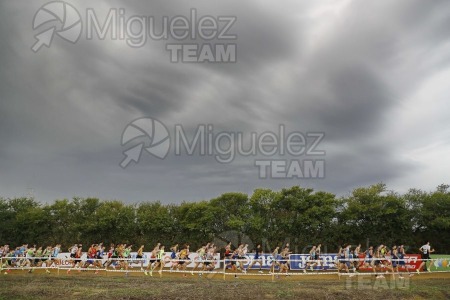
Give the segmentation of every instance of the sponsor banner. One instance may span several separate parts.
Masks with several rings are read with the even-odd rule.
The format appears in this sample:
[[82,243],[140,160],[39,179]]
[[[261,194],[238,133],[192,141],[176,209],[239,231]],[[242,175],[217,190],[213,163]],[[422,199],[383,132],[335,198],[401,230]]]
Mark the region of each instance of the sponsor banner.
[[[274,260],[273,256],[270,254],[259,254],[259,259],[255,261],[257,262],[249,269],[259,269],[261,263],[261,269],[264,269],[269,270],[271,267]],[[244,260],[240,262],[237,262],[238,267],[241,263],[244,265],[244,268],[248,268],[255,260],[254,258],[256,254],[257,253],[247,253]],[[278,270],[278,266],[275,266],[275,270]],[[227,264],[227,259],[226,262]]]
[[[303,270],[306,266],[309,260],[309,254],[291,254],[289,257],[290,270]],[[314,269],[319,270],[334,268],[336,268],[335,261],[337,254],[322,254],[320,257],[320,261],[314,267],[313,265]],[[261,267],[263,269],[270,269],[274,260],[273,256],[270,254],[260,254]],[[255,253],[250,253],[245,256],[244,265],[246,269],[254,260]],[[260,263],[257,261],[252,267],[251,269],[260,269]],[[276,265],[275,270],[279,269],[278,265]],[[279,257],[277,260],[280,261]]]
[[[431,254],[431,258],[437,260],[434,260],[432,265],[430,269],[432,270],[430,271],[449,271],[450,269],[450,255],[437,255]],[[430,263],[427,263],[427,267],[430,266]]]
[[[407,254],[404,258],[404,263],[398,263],[399,271],[416,271],[422,262],[420,254]],[[292,254],[289,256],[290,270],[302,270],[308,267],[309,254]],[[450,255],[430,255],[434,260],[431,266],[431,271],[448,271],[450,268]],[[319,259],[320,260],[314,268],[316,270],[336,269],[335,263],[337,259],[337,254],[322,254]],[[271,254],[260,254],[260,259],[253,265],[251,269],[259,269],[261,261],[261,268],[266,270],[270,269],[274,259]],[[236,261],[237,266],[243,265],[246,269],[254,260],[255,253],[248,253],[242,261]],[[70,255],[67,251],[66,253],[59,253],[58,257],[61,261],[61,266],[71,266],[71,260]],[[196,263],[201,261],[197,253],[190,253],[189,258],[190,262],[186,266],[189,268],[195,267]],[[130,267],[141,268],[141,261],[136,259],[136,252],[132,252],[130,257],[132,261]],[[359,271],[373,271],[372,268],[365,268],[363,265],[365,258],[365,254],[360,254]],[[171,256],[171,252],[165,252],[164,259],[166,268],[172,267]],[[147,267],[149,262],[150,252],[143,252],[143,268]],[[215,269],[220,268],[220,255],[216,254],[214,258],[218,262],[215,262]],[[88,260],[85,252],[81,258],[82,263]],[[107,253],[101,263],[107,261]],[[230,264],[229,260],[225,259],[225,264]],[[430,262],[427,262],[427,268],[430,268]],[[278,265],[274,268],[278,271]],[[386,267],[381,269],[385,271]]]
[[[71,266],[71,262],[70,253],[59,253],[57,258],[61,260],[61,266]],[[187,265],[188,268],[191,268],[195,266],[197,262],[201,262],[198,253],[189,253],[189,262]],[[136,258],[137,252],[131,252],[130,257],[131,261],[130,265],[131,267],[140,268],[141,266],[141,260]],[[171,252],[165,252],[164,256],[165,268],[170,268],[172,265]],[[143,264],[142,264],[144,268],[148,266],[149,262],[149,258],[151,257],[151,252],[144,252],[142,260],[143,260]],[[214,259],[218,261],[215,263],[215,268],[220,268],[220,254],[215,254]],[[88,260],[86,253],[84,253],[80,258],[83,263]],[[108,260],[107,257],[107,253],[105,253],[102,263]],[[202,266],[200,263],[199,267],[201,268]]]
[[[187,265],[188,268],[192,268],[196,266],[197,263],[201,263],[198,265],[201,269],[202,265],[202,263],[201,265],[202,260],[199,256],[198,253],[194,252],[189,254],[189,261],[191,261]],[[172,252],[166,252],[164,256],[165,265],[166,269],[172,266],[171,257]],[[216,260],[216,262],[210,262],[215,264],[215,269],[220,268],[220,254],[218,253],[214,255],[214,260]],[[149,253],[148,252],[147,257],[151,254]],[[176,260],[174,263],[177,264]]]
[[310,261],[310,254],[292,254],[289,256],[290,262],[290,270],[304,270],[307,266],[309,269],[312,265],[314,270],[322,270],[335,269],[336,267],[335,262],[338,254],[321,254],[315,266],[313,261],[308,267],[308,262]]
[[[398,261],[397,266],[398,264],[399,270],[400,271],[406,271],[407,268],[410,271],[414,271],[419,268],[419,267],[422,262],[421,255],[419,254],[405,254],[405,255],[402,261]],[[372,271],[374,270],[370,267],[364,267],[365,254],[360,254],[359,270],[364,271]],[[388,259],[382,259],[377,259],[380,260],[382,265],[384,266],[388,263],[387,262]],[[387,268],[383,267],[381,268],[383,271]]]

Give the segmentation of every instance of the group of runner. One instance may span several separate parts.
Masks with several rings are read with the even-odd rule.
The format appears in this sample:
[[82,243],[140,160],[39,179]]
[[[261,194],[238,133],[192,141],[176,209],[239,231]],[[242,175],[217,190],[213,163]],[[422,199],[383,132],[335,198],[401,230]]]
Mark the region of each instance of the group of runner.
[[[63,259],[67,267],[67,273],[70,274],[71,270],[76,269],[79,271],[93,266],[97,275],[100,269],[119,268],[127,273],[131,263],[140,264],[140,269],[147,275],[152,276],[154,269],[161,273],[167,261],[165,255],[165,246],[158,243],[151,252],[148,258],[149,262],[145,269],[144,245],[141,245],[137,250],[135,258],[131,258],[131,253],[133,250],[133,245],[121,244],[110,244],[108,252],[102,243],[91,245],[85,253],[83,250],[83,245],[76,243],[68,248],[69,257],[63,258],[57,257],[61,250],[61,245],[52,246],[48,246],[44,249],[35,245],[31,246],[24,244],[11,250],[8,244],[0,247],[0,258],[4,258],[0,267],[10,271],[10,268],[27,268],[31,274],[35,267],[41,267],[45,265],[46,272],[49,273],[49,267],[61,265]],[[187,266],[193,262],[194,266],[190,271],[193,275],[195,270],[204,271],[210,271],[214,269],[217,250],[217,246],[212,243],[209,243],[200,247],[196,252],[198,254],[196,260],[192,262],[189,257],[190,253],[190,246],[186,243],[182,248],[177,244],[170,247],[171,255],[168,261],[171,263],[170,270],[178,270],[185,271]]]
[[[390,248],[382,244],[375,248],[371,246],[362,253],[361,244],[352,249],[350,243],[344,247],[341,247],[338,252],[338,261],[337,266],[338,272],[343,271],[347,273],[354,272],[350,276],[354,275],[360,269],[372,270],[373,274],[378,272],[377,278],[385,278],[381,271],[387,271],[385,273],[398,274],[400,279],[404,278],[400,269],[407,273],[411,278],[414,274],[410,272],[405,260],[406,252],[404,244],[399,246],[395,245]],[[426,265],[427,261],[430,261],[430,265],[428,271],[431,267],[432,263],[430,259],[430,254],[436,250],[430,248],[430,243],[428,242],[419,248],[421,255],[421,263],[416,270],[417,274],[425,266],[424,271],[427,271]]]
[[[338,272],[343,271],[349,274],[352,270],[354,274],[361,268],[370,269],[375,273],[385,270],[388,272],[399,274],[399,278],[404,278],[399,271],[399,267],[406,271],[411,277],[412,275],[406,266],[406,262],[404,258],[406,254],[405,249],[403,245],[398,246],[394,245],[390,249],[385,245],[382,244],[375,248],[371,246],[363,252],[361,250],[361,245],[359,245],[352,250],[350,245],[346,245],[345,247],[341,247],[338,252]],[[377,278],[384,278],[383,274],[379,273]]]
[[[340,248],[335,262],[325,262],[321,256],[321,244],[311,246],[306,262],[302,260],[303,266],[303,272],[318,270],[325,270],[327,264],[332,264],[327,267],[336,267],[339,273],[343,271],[349,273],[350,277],[354,276],[361,268],[377,274],[376,278],[384,278],[383,272],[385,272],[399,275],[400,280],[404,278],[401,271],[408,274],[409,276],[413,276],[406,263],[406,251],[404,245],[388,247],[382,244],[375,248],[371,246],[362,252],[361,243],[354,248],[349,244]],[[240,270],[243,273],[247,273],[248,269],[252,269],[255,265],[259,265],[259,273],[263,273],[262,268],[263,267],[262,250],[261,245],[258,244],[254,250],[255,255],[252,261],[244,267],[247,261],[246,256],[248,249],[248,244],[241,245],[232,252],[230,243],[225,247],[225,264],[234,271]],[[284,247],[276,247],[271,254],[269,273],[275,273],[277,268],[279,274],[287,274],[291,267],[291,263],[296,263],[288,257],[291,253],[288,243]],[[427,272],[426,264],[430,260],[430,269],[432,264],[430,258],[430,254],[436,250],[430,248],[430,243],[428,242],[420,248],[422,262],[416,270],[418,274],[424,265]]]
[[[87,252],[83,252],[83,245],[77,243],[68,248],[70,257],[64,259],[66,264],[70,265],[67,271],[68,275],[74,269],[82,270],[92,266],[96,269],[95,274],[102,268],[119,268],[127,273],[131,263],[140,264],[140,269],[146,275],[152,276],[155,270],[161,273],[166,263],[170,262],[170,271],[185,271],[190,262],[194,264],[190,271],[191,275],[198,270],[201,274],[205,271],[212,271],[216,265],[218,247],[212,243],[207,243],[195,251],[197,255],[195,260],[190,259],[190,247],[187,243],[181,247],[177,244],[170,247],[170,259],[165,258],[165,246],[158,243],[152,250],[148,258],[149,262],[144,270],[144,244],[136,250],[136,256],[132,258],[133,245],[121,244],[110,244],[108,251],[102,243],[90,245]],[[375,248],[371,246],[363,252],[360,244],[354,248],[349,244],[339,248],[336,260],[330,263],[340,272],[346,272],[352,276],[361,269],[378,273],[377,278],[385,277],[379,272],[384,271],[397,274],[402,278],[401,270],[412,276],[405,262],[406,251],[404,245],[388,247],[382,244]],[[259,243],[253,250],[254,256],[250,262],[247,256],[249,249],[249,244],[241,244],[236,248],[232,250],[232,243],[225,245],[224,260],[225,268],[235,272],[239,271],[246,274],[248,270],[259,266],[258,273],[263,273],[264,262],[270,266],[269,273],[287,274],[291,267],[290,253],[292,254],[289,243],[276,248],[270,253],[268,261],[263,261],[263,249]],[[34,267],[41,267],[45,264],[46,272],[50,272],[48,268],[61,264],[62,258],[57,256],[61,251],[61,245],[39,247],[33,245],[24,244],[13,249],[6,245],[0,247],[0,257],[4,257],[2,268],[17,267],[28,268],[31,273]],[[303,272],[325,269],[327,263],[322,259],[321,244],[311,246],[307,260],[303,263]],[[430,253],[434,252],[428,242],[419,249],[422,254],[422,262],[417,272],[424,266],[426,272],[426,263],[430,258]],[[86,257],[81,259],[85,253]]]
[[[2,268],[7,267],[19,267],[21,268],[40,267],[45,264],[45,266],[49,266],[54,263],[59,264],[60,260],[58,259],[58,255],[61,251],[61,246],[62,245],[58,244],[53,247],[52,246],[42,247],[38,247],[35,245],[29,247],[28,244],[24,244],[15,248],[10,248],[9,244],[0,247],[0,258],[3,257],[7,259],[2,260]],[[47,267],[46,272],[48,273],[50,272]],[[33,271],[33,269],[29,269],[29,273]]]

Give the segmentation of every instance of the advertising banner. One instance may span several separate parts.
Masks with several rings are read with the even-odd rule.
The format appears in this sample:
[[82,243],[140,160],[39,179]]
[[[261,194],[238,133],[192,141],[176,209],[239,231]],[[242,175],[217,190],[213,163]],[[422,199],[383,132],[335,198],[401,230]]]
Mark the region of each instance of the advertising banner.
[[[59,253],[58,258],[62,260],[61,262],[62,266],[67,266],[67,267],[71,266],[71,262],[70,253]],[[136,260],[136,252],[131,252],[130,256],[131,262],[130,266],[134,268],[141,268],[141,260]],[[187,264],[187,268],[194,267],[196,263],[200,260],[197,253],[190,253],[189,258],[190,262]],[[172,265],[171,252],[165,252],[164,259],[165,264],[164,268],[170,268]],[[143,266],[144,268],[148,266],[150,255],[151,257],[151,252],[143,252]],[[220,268],[220,261],[219,263],[220,255],[216,254],[214,258],[218,262],[215,262],[215,268]],[[85,253],[81,257],[81,261],[87,261],[87,257]],[[103,259],[102,263],[108,260],[107,255],[106,253]]]
[[308,267],[308,264],[310,256],[309,254],[291,254],[289,258],[290,258],[290,270],[304,270],[307,266],[309,269],[312,265],[314,270],[326,270],[336,268],[335,262],[336,260],[337,254],[330,253],[332,254],[321,254],[315,266],[312,261]]
[[[422,263],[421,256],[420,254],[406,254],[403,259],[403,260],[398,262],[399,271],[406,271],[407,269],[410,271],[414,271],[419,268],[420,264]],[[374,269],[370,268],[363,267],[364,263],[365,256],[364,254],[360,254],[359,270],[364,271],[371,271]],[[386,265],[385,261],[387,260],[385,259],[380,259],[382,266]],[[383,267],[381,268],[383,271],[387,268]]]

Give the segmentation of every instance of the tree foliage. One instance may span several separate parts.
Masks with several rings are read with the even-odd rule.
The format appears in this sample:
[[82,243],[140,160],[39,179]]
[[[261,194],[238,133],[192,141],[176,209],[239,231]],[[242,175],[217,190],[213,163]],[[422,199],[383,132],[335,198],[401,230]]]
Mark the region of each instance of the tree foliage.
[[366,187],[355,188],[350,195],[338,198],[332,193],[294,186],[277,191],[266,189],[256,189],[251,196],[241,193],[225,193],[214,199],[195,202],[184,202],[178,205],[149,202],[137,204],[126,204],[120,201],[104,201],[94,198],[78,198],[57,200],[49,204],[42,204],[31,198],[0,199],[0,244],[9,244],[14,246],[24,243],[43,245],[62,243],[64,248],[75,242],[89,244],[98,242],[115,243],[142,244],[149,248],[158,242],[166,245],[190,243],[194,248],[212,240],[227,241],[231,233],[235,233],[237,240],[249,239],[254,245],[260,243],[273,247],[289,240],[293,249],[305,249],[308,245],[322,243],[330,251],[334,251],[344,243],[369,245],[385,244],[389,245],[400,244],[410,245],[415,250],[424,242],[429,241],[440,253],[445,253],[450,245],[450,197],[449,186],[442,184],[435,191],[429,192],[413,189],[402,195],[389,190],[381,183]]

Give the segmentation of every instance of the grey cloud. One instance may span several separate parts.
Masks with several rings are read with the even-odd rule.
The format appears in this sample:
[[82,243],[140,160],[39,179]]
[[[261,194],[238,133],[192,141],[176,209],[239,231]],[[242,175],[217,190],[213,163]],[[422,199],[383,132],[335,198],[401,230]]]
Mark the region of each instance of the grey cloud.
[[[123,2],[70,2],[81,11],[91,6],[104,16],[110,7],[123,7],[131,14],[162,16],[188,15],[190,8],[196,8],[199,14],[238,16],[231,32],[237,34],[238,62],[233,64],[170,64],[164,41],[149,41],[141,49],[133,49],[120,42],[81,39],[74,45],[56,38],[50,48],[44,48],[35,55],[30,49],[34,39],[31,24],[33,14],[45,1],[29,3],[24,1],[2,2],[0,10],[0,61],[2,67],[0,71],[0,163],[1,175],[0,188],[5,196],[19,195],[29,187],[33,187],[40,201],[49,201],[61,197],[94,195],[103,198],[139,201],[159,199],[168,202],[209,198],[227,191],[249,192],[258,187],[278,188],[298,184],[343,193],[356,186],[382,181],[398,182],[409,173],[420,173],[422,165],[403,159],[400,144],[407,144],[414,136],[389,135],[390,130],[402,125],[387,117],[401,105],[405,105],[422,83],[448,67],[449,55],[444,46],[448,43],[449,1],[403,1],[350,2],[340,12],[311,17],[311,12],[330,2],[298,3],[291,1],[281,3],[237,2],[223,4],[200,1],[188,2],[145,1]],[[172,128],[174,124],[183,124],[187,131],[193,132],[198,124],[212,123],[217,131],[276,131],[278,124],[285,124],[290,131],[323,131],[327,135],[322,146],[327,152],[326,178],[322,180],[259,180],[251,158],[238,158],[229,165],[218,164],[212,157],[176,157],[170,154],[163,162],[143,153],[140,163],[123,170],[118,165],[123,157],[120,138],[124,128],[130,121],[143,116],[153,116]],[[427,182],[425,188],[433,187],[439,183]],[[448,124],[440,124],[435,129],[448,128]]]

